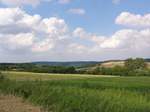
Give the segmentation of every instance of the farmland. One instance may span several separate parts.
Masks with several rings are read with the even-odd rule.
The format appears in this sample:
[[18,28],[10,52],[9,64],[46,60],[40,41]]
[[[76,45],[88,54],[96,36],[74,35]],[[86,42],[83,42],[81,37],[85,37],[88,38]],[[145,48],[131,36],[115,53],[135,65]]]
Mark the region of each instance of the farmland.
[[21,97],[37,106],[41,106],[45,109],[51,112],[150,112],[150,77],[119,77],[91,75],[80,75],[76,74],[72,75],[66,74],[48,74],[21,72],[4,72],[3,74],[8,78],[4,80],[1,80],[0,85],[0,91],[4,94],[9,94]]
[[12,80],[44,80],[42,81],[49,80],[59,80],[70,79],[68,80],[73,79],[82,79],[89,78],[104,77],[115,77],[117,76],[103,75],[95,75],[83,74],[85,75],[81,74],[62,74],[46,73],[40,73],[24,72],[18,72],[10,71],[6,71],[2,73],[8,78]]
[[0,0],[0,112],[150,112],[150,30],[150,0]]

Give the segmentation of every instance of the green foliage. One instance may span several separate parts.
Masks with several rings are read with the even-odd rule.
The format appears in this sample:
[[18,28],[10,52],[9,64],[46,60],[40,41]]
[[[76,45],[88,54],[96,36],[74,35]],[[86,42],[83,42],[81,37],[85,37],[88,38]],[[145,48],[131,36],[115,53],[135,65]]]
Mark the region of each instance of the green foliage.
[[0,71],[0,80],[4,80],[5,78],[5,77]]
[[[105,75],[107,74],[107,70],[109,74],[112,75],[125,76],[127,73],[126,68],[120,66],[116,66],[112,68],[107,68],[106,71]],[[104,71],[105,73],[105,70]]]
[[6,81],[0,82],[0,91],[4,93],[18,95],[16,96],[21,96],[27,100],[37,105],[39,105],[43,107],[49,111],[50,112],[105,112],[150,112],[150,78],[132,78],[127,77],[125,78],[97,78],[93,79],[75,80],[64,80],[40,81]]
[[127,73],[129,77],[130,76],[150,76],[150,70],[148,69],[135,69],[137,70],[130,71]]
[[24,71],[29,72],[44,73],[76,73],[76,71],[74,67],[70,66],[69,67],[65,66],[56,66],[42,65],[38,65],[29,63],[17,64],[11,64],[7,63],[9,64],[0,64],[0,70],[7,71]]
[[144,59],[140,58],[133,59],[131,58],[126,60],[125,61],[125,66],[116,66],[111,68],[109,67],[96,67],[95,69],[89,70],[81,68],[76,69],[75,67],[69,66],[52,66],[41,64],[24,63],[20,64],[0,64],[0,70],[13,71],[22,71],[27,72],[44,73],[56,73],[69,74],[73,74],[77,73],[82,74],[88,74],[105,75],[109,75],[126,76],[150,76],[150,69],[149,71],[147,67],[146,69],[146,64]]
[[135,59],[129,58],[131,59],[127,59],[125,62],[125,67],[130,71],[132,71],[138,69],[144,69],[146,67],[145,60],[141,58],[137,58]]
[[96,75],[99,75],[100,71],[101,73],[101,68],[100,67],[96,67],[95,69],[89,72],[88,73]]
[[128,73],[127,72],[126,68],[120,66],[116,66],[112,68],[100,67],[98,67],[91,71],[91,74],[102,75],[111,75],[124,76]]
[[150,76],[150,70],[146,67],[146,63],[145,63],[144,59],[141,58],[131,59],[132,58],[128,59],[125,61],[125,66],[121,66],[109,67],[98,67],[93,70],[89,72],[86,72],[92,74],[110,75],[125,76]]
[[68,67],[58,66],[54,66],[42,65],[44,66],[39,66],[35,67],[31,70],[29,71],[31,72],[44,73],[64,73],[65,74],[70,73],[74,74],[72,73],[76,73],[76,71],[74,67]]
[[130,76],[134,76],[132,75],[137,76],[150,76],[150,71],[146,68],[146,64],[144,59],[140,58],[132,59],[131,57],[129,60],[128,58],[125,62],[125,66],[127,70],[127,75]]

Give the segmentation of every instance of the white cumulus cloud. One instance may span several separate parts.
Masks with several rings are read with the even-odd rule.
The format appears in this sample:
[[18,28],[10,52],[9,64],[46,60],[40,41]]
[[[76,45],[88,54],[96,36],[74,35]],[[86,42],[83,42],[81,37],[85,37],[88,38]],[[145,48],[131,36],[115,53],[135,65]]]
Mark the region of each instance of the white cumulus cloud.
[[[114,54],[118,49],[118,53],[124,51],[124,50],[128,53],[124,56],[128,57],[133,56],[133,54],[137,56],[137,57],[142,55],[147,56],[149,56],[150,54],[149,50],[150,48],[150,43],[149,45],[150,39],[150,28],[138,30],[130,29],[124,29],[117,31],[109,37],[101,35],[97,35],[87,32],[83,29],[81,28],[77,28],[73,33],[75,37],[77,37],[86,40],[90,40],[92,44],[93,43],[94,43],[92,47],[87,47],[88,51],[94,51],[95,53],[98,52],[105,51],[104,54],[106,53],[107,55],[108,49],[110,53]],[[140,52],[143,52],[143,54],[140,54]],[[114,51],[115,49],[115,52]]]
[[[84,28],[80,27],[74,28],[76,29],[71,30],[67,24],[64,19],[59,18],[55,17],[44,18],[37,14],[33,15],[27,13],[23,10],[19,8],[0,8],[0,61],[25,61],[32,60],[30,61],[41,60],[93,60],[112,59],[116,59],[132,57],[149,57],[150,55],[149,48],[150,50],[150,28],[148,24],[148,19],[146,25],[142,22],[137,24],[139,20],[130,22],[131,21],[125,22],[128,20],[123,20],[123,26],[126,22],[130,27],[134,25],[141,27],[140,29],[133,28],[127,29],[121,29],[117,31],[113,34],[109,36],[102,35],[98,35],[93,33],[87,32]],[[144,16],[140,16],[140,20],[141,18],[145,18]],[[117,20],[117,25],[122,23],[118,23],[119,20]],[[124,17],[129,19],[131,17]],[[146,14],[146,18],[149,16]],[[120,18],[121,15],[116,19]]]
[[39,4],[41,3],[39,2],[41,2],[45,1],[43,2],[47,1],[49,2],[52,0],[0,0],[0,3],[10,6],[16,6],[29,5],[35,6]]
[[141,15],[139,14],[134,14],[127,12],[122,12],[116,19],[116,24],[118,24],[130,27],[139,27],[137,28],[146,27],[150,27],[150,14]]
[[54,17],[48,18],[43,18],[39,15],[30,15],[25,12],[19,8],[1,8],[0,11],[0,34],[1,42],[0,46],[3,47],[5,43],[5,45],[11,48],[12,47],[16,50],[22,48],[20,47],[25,47],[30,45],[30,48],[28,48],[29,51],[33,51],[34,52],[50,50],[55,42],[62,39],[67,38],[66,34],[64,34],[68,32],[68,27],[64,21],[65,20]]

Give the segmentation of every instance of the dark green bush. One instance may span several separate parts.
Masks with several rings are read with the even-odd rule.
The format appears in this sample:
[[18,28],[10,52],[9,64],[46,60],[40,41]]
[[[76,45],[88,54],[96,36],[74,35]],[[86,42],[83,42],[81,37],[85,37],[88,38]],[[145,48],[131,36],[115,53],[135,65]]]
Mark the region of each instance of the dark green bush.
[[5,77],[0,71],[0,80],[4,80],[5,78]]
[[[138,69],[131,72],[131,73],[136,76],[150,76],[150,70],[146,69]],[[130,75],[131,75],[131,74],[130,73]]]
[[100,67],[98,67],[91,71],[91,74],[102,75],[111,75],[124,76],[128,73],[127,72],[126,68],[118,66],[116,66],[112,68]]
[[146,64],[144,59],[140,58],[135,58],[137,59],[128,58],[130,59],[125,60],[125,66],[129,71],[133,71],[137,69],[145,69],[146,68]]
[[8,63],[8,64],[3,63],[1,64],[0,65],[0,70],[5,71],[23,71],[28,72],[43,73],[67,73],[65,74],[69,73],[67,74],[72,73],[77,73],[76,69],[74,68],[76,67],[70,66],[58,66],[42,65],[39,64],[39,65],[29,63],[15,64]]
[[150,76],[150,70],[145,68],[146,69],[140,69],[130,70],[125,67],[117,66],[110,68],[102,67],[98,67],[93,70],[89,72],[86,72],[90,74],[103,75],[110,75],[125,76]]

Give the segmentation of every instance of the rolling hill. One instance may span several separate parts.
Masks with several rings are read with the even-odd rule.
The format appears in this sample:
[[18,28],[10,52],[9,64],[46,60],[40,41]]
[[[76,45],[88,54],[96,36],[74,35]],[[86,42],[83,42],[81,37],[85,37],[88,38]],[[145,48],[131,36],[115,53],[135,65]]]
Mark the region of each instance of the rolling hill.
[[[89,70],[87,71],[92,70],[98,67],[102,67],[111,68],[117,66],[124,66],[125,60],[107,60],[109,61],[98,62],[100,63],[90,66],[84,67],[78,70]],[[145,61],[147,65],[148,68],[150,68],[150,59],[145,59]]]

